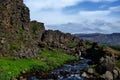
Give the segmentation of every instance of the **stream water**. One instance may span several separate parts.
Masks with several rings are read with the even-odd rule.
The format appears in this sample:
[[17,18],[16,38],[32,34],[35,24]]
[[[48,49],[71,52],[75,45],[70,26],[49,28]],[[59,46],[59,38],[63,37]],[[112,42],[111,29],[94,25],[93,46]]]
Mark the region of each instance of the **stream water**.
[[29,77],[28,80],[85,80],[82,76],[81,78],[82,69],[89,67],[88,62],[89,61],[91,60],[85,59],[84,58],[78,61],[75,61],[69,64],[66,64],[62,67],[51,71],[44,74],[46,77],[39,77],[39,78],[36,76]]

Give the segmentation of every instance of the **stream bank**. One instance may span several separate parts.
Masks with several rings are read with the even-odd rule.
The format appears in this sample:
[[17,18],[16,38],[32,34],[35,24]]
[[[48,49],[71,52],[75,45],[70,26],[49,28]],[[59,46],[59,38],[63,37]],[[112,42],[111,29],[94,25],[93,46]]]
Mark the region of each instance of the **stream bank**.
[[88,68],[89,67],[88,62],[91,60],[87,59],[82,58],[82,59],[78,61],[74,61],[70,63],[65,64],[61,67],[57,69],[55,69],[51,71],[44,73],[39,72],[35,72],[25,75],[27,74],[23,75],[22,76],[28,80],[44,80],[42,79],[47,80],[87,80],[85,78],[81,77],[81,75],[83,71],[81,71],[85,68]]

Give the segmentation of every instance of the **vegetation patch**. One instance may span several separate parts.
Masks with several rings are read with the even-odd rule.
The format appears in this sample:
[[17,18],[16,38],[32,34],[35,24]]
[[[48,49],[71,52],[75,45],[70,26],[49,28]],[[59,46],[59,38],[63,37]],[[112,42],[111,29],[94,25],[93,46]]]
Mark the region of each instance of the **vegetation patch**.
[[16,39],[23,41],[23,34],[24,30],[21,28],[20,28],[16,37],[18,38]]
[[72,42],[67,45],[72,48],[79,46],[78,45],[78,43],[76,43]]
[[15,42],[11,42],[9,43],[10,47],[10,50],[9,48],[10,52],[10,53],[14,53],[14,50],[18,50],[19,48],[19,44]]
[[3,46],[0,42],[0,48],[4,47]]
[[120,60],[116,60],[116,65],[119,69],[120,67]]
[[[115,64],[119,69],[120,67],[120,46],[108,46],[113,49],[109,50],[111,52],[113,52],[116,56]],[[111,51],[111,50],[112,50],[113,51]]]
[[116,50],[120,51],[120,46],[110,46],[111,48]]
[[57,49],[53,50],[55,51],[50,51],[46,49],[42,52],[42,53],[37,56],[36,59],[23,59],[15,60],[12,58],[0,58],[0,80],[10,80],[12,78],[18,77],[20,74],[20,72],[25,71],[27,72],[32,71],[38,71],[36,70],[45,71],[50,70],[62,65],[67,61],[74,60],[78,59],[74,56],[68,55]]
[[92,44],[87,44],[86,47],[87,49],[91,49],[92,48]]
[[39,30],[40,27],[36,25],[35,24],[32,28],[32,29],[34,33]]

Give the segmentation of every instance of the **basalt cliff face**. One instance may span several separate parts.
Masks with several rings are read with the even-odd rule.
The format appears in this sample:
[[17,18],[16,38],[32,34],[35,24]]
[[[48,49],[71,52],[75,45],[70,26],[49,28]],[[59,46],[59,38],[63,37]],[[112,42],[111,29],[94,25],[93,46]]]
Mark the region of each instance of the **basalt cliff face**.
[[[29,10],[23,2],[23,0],[0,0],[0,56],[14,56],[20,58],[34,58],[37,54],[41,53],[42,49],[43,48],[47,46],[48,47],[51,49],[54,48],[60,48],[65,52],[71,54],[75,53],[73,52],[78,52],[81,48],[83,51],[85,43],[77,38],[73,36],[70,34],[65,34],[59,31],[45,30],[44,23],[42,23],[35,21],[30,21]],[[74,45],[75,45],[74,48],[71,46],[70,47],[70,43]],[[76,46],[80,45],[79,46],[79,47]]]
[[5,34],[6,32],[6,34],[10,33],[14,33],[17,32],[20,28],[25,29],[28,25],[30,21],[29,14],[29,9],[24,5],[22,0],[0,0],[0,23],[1,29],[0,27],[1,32],[0,30],[2,36],[6,35]]
[[[0,55],[3,56],[9,56],[26,57],[33,57],[37,54],[41,52],[40,51],[38,47],[35,43],[36,39],[34,40],[33,40],[35,36],[35,34],[38,35],[38,33],[40,38],[42,32],[45,30],[44,25],[43,23],[39,23],[34,21],[30,22],[29,10],[28,7],[27,8],[23,2],[23,0],[0,0]],[[34,32],[30,30],[32,30],[31,26],[35,26],[36,29],[36,26],[40,28],[40,30],[38,31],[34,30]],[[39,38],[38,39],[39,41]]]

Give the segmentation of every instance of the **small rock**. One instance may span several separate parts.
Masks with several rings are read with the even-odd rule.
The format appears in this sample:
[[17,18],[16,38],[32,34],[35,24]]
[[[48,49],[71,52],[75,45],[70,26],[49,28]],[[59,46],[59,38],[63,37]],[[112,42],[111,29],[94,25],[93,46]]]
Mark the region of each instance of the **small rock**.
[[22,73],[23,74],[25,74],[27,72],[23,70]]
[[24,80],[28,80],[25,78],[21,79]]
[[3,40],[1,40],[1,43],[4,44],[6,42]]
[[86,72],[83,72],[81,76],[85,78],[88,78],[88,76]]
[[20,76],[19,79],[22,80],[23,80],[23,76]]
[[9,80],[18,80],[16,78],[12,78]]
[[119,74],[117,70],[113,70],[113,75],[115,80],[117,78]]
[[41,58],[40,60],[42,61],[46,61],[46,58]]
[[22,77],[24,76],[20,76],[19,80],[28,80],[25,78]]
[[94,72],[95,71],[91,68],[89,68],[87,72],[90,74],[93,74]]

